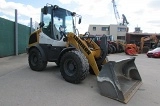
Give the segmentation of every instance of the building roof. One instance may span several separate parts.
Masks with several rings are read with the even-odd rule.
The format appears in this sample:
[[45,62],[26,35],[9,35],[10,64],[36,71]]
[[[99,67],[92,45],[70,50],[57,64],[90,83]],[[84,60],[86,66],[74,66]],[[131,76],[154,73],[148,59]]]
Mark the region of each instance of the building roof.
[[[156,35],[154,34],[156,33],[138,33],[130,32],[126,34],[135,35],[144,35],[142,36],[146,35],[144,36],[151,35]],[[160,34],[156,34],[157,36],[160,36]]]

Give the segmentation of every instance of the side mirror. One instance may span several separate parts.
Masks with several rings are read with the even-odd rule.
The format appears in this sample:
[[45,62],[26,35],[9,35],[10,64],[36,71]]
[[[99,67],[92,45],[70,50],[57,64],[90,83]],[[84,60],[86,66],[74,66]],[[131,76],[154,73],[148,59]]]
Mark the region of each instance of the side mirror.
[[59,6],[55,5],[53,7],[54,11],[55,10],[59,8]]
[[79,17],[78,25],[79,24],[81,23],[81,17]]
[[43,10],[42,8],[43,12],[42,10],[43,14],[47,14],[48,12],[48,7],[46,6],[44,6]]
[[72,12],[71,15],[74,16],[76,15],[76,12]]

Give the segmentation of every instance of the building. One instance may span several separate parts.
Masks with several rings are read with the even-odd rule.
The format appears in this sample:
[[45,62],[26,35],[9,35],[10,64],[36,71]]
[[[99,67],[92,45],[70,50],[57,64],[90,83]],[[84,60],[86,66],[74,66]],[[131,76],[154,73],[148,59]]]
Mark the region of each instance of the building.
[[112,35],[114,40],[118,40],[116,39],[121,40],[125,40],[126,38],[125,39],[126,34],[128,31],[128,27],[123,25],[116,25],[110,24],[112,25],[89,25],[88,32],[90,32],[91,35],[104,35],[102,34],[108,35]]
[[142,33],[142,31],[140,27],[135,27],[135,29],[134,33]]

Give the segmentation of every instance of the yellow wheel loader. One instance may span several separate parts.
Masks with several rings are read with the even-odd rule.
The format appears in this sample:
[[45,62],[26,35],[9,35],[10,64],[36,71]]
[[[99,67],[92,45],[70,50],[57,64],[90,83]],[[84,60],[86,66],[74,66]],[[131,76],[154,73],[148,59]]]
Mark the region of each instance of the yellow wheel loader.
[[[140,44],[140,53],[146,53],[143,51],[145,42],[148,41],[153,40],[155,48],[156,47],[157,47],[159,41],[156,35],[151,35],[149,36],[141,37]],[[148,49],[150,48],[148,47],[147,47]],[[148,51],[149,50],[145,51],[148,52]]]
[[118,61],[117,62],[113,61],[108,61],[106,56],[107,54],[107,49],[106,47],[107,43],[106,36],[102,36],[100,45],[98,46],[92,39],[88,32],[83,35],[79,34],[75,24],[76,18],[80,19],[78,21],[79,25],[81,22],[81,16],[75,13],[59,7],[56,5],[48,5],[48,4],[41,9],[41,21],[39,25],[40,27],[34,32],[30,35],[29,40],[29,47],[27,48],[29,65],[32,70],[37,71],[41,71],[45,69],[47,65],[47,62],[54,62],[60,67],[60,71],[63,78],[68,82],[77,84],[84,80],[89,72],[89,70],[97,76],[98,86],[102,95],[115,99],[124,103],[127,103],[129,99],[130,99],[140,86],[142,82],[138,71],[136,67],[134,62],[135,58],[130,58]]

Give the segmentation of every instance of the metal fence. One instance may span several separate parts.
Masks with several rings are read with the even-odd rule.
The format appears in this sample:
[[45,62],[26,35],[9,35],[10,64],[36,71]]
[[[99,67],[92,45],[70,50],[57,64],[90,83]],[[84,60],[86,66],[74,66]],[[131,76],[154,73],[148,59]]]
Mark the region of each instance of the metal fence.
[[[0,57],[4,57],[8,56],[21,54],[26,52],[26,47],[28,46],[28,42],[29,36],[32,31],[32,27],[30,27],[17,23],[17,10],[15,10],[15,22],[5,19],[0,17]],[[32,26],[32,21],[30,22],[30,26]],[[29,19],[31,20],[33,19]]]

